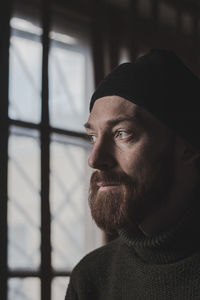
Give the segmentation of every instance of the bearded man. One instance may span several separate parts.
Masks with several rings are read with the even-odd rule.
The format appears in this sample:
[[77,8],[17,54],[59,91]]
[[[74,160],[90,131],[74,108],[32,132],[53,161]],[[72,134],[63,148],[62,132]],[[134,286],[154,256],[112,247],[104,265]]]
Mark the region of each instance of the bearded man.
[[91,98],[89,119],[85,125],[93,148],[88,161],[94,172],[91,178],[89,201],[92,216],[100,228],[108,233],[118,232],[118,237],[113,241],[87,255],[73,270],[66,296],[66,300],[150,300],[160,299],[171,300],[179,299],[183,300],[200,299],[200,227],[199,210],[200,206],[199,191],[199,153],[200,147],[199,124],[200,81],[173,52],[168,50],[153,49],[132,63],[121,64],[112,71],[99,85]]

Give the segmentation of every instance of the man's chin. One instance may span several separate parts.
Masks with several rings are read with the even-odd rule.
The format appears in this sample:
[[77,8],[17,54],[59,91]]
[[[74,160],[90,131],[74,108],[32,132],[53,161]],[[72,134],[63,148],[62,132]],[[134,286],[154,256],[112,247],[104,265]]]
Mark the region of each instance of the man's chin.
[[127,225],[128,221],[129,215],[132,210],[131,206],[133,201],[133,189],[135,185],[131,182],[129,182],[127,178],[121,181],[112,175],[110,180],[105,180],[105,178],[94,178],[92,177],[89,196],[89,205],[91,210],[91,214],[98,227],[107,232],[108,233],[112,233],[117,231],[123,228]]
[[124,224],[122,225],[113,223],[109,221],[110,222],[106,222],[104,219],[103,223],[99,222],[99,220],[94,220],[97,226],[103,231],[107,234],[115,234],[117,233],[122,229],[129,227],[128,224]]
[[114,194],[110,192],[110,189],[107,190],[99,191],[97,195],[97,198],[93,201],[95,202],[90,203],[91,214],[98,227],[107,233],[114,233],[122,228],[126,225],[127,221],[125,217],[123,204],[119,201],[119,197],[115,197],[115,199],[110,199],[109,195],[110,196]]
[[132,229],[133,231],[136,227],[136,225],[129,221],[125,219],[118,220],[117,224],[111,217],[109,220],[94,219],[95,222],[98,227],[106,233],[109,234],[115,234],[119,232],[121,230],[128,229]]

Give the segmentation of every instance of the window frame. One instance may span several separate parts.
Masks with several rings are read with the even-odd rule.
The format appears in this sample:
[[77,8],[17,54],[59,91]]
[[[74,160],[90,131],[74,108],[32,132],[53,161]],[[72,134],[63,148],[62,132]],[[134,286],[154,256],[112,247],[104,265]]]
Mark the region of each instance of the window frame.
[[[2,138],[5,142],[1,144],[1,148],[3,155],[0,161],[4,162],[2,172],[4,180],[2,186],[4,190],[2,195],[3,203],[1,213],[4,217],[1,221],[3,235],[1,235],[1,243],[4,247],[1,257],[0,264],[4,271],[1,280],[1,287],[0,298],[7,300],[8,294],[8,280],[14,278],[24,279],[27,278],[40,278],[41,288],[40,294],[42,299],[51,300],[51,289],[53,279],[57,277],[70,277],[70,271],[61,271],[52,269],[51,256],[51,224],[50,201],[49,193],[50,189],[50,148],[51,136],[53,133],[79,139],[83,141],[83,145],[87,141],[89,145],[87,134],[85,133],[57,128],[50,126],[49,117],[48,65],[50,42],[49,34],[50,30],[50,20],[46,8],[43,7],[43,11],[42,26],[43,30],[42,39],[42,76],[41,111],[41,122],[37,124],[38,123],[29,122],[21,120],[11,119],[8,114],[9,98],[8,94],[9,88],[9,80],[7,75],[7,80],[6,85],[4,85],[5,101],[1,104],[5,107],[2,121],[6,129]],[[36,270],[15,269],[11,270],[8,267],[8,257],[7,253],[8,249],[8,226],[7,222],[8,178],[8,148],[9,132],[11,127],[24,128],[37,131],[40,139],[40,147],[41,155],[40,157],[41,177],[41,260],[40,268]],[[9,23],[10,23],[11,13],[6,23],[8,31],[6,36],[7,42],[7,48],[5,52],[7,64],[5,69],[8,73],[9,67],[9,53],[10,37],[11,33]],[[34,40],[34,34],[25,32],[18,29],[13,29],[16,35],[27,39]]]

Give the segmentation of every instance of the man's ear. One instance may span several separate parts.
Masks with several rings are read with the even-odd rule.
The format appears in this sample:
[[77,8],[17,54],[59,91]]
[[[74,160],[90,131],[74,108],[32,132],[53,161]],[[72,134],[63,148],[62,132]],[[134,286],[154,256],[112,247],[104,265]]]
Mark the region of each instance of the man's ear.
[[186,141],[181,137],[177,137],[176,142],[177,140],[177,149],[178,153],[181,157],[181,160],[185,162],[186,164],[191,163],[200,158],[200,152],[195,149]]

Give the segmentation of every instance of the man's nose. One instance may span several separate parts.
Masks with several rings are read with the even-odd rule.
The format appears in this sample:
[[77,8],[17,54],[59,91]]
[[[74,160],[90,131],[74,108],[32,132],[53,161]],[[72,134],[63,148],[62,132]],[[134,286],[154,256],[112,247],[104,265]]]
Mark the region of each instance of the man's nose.
[[116,161],[114,157],[114,152],[112,147],[113,146],[108,143],[101,141],[94,143],[93,149],[89,157],[88,162],[89,166],[92,168],[104,171],[112,169],[116,164]]

